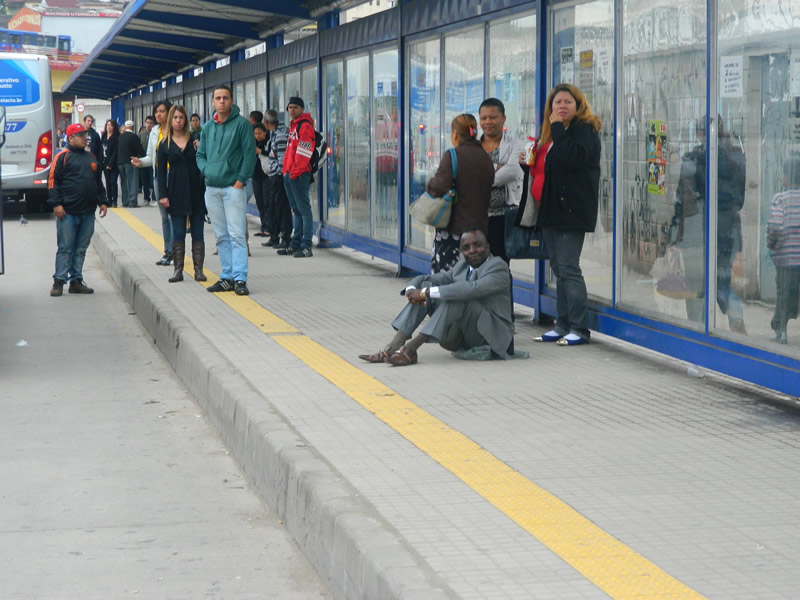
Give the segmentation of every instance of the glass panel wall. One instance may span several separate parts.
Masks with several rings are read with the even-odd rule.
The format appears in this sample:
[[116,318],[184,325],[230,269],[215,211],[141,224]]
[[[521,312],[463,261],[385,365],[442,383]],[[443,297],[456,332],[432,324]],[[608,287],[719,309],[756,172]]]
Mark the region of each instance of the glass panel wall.
[[373,54],[373,121],[374,133],[373,164],[372,221],[373,238],[395,244],[398,236],[398,134],[400,126],[398,111],[398,51],[394,49]]
[[[439,165],[442,145],[441,132],[441,90],[440,77],[441,45],[440,38],[413,43],[408,46],[409,90],[408,133],[409,137],[408,190],[407,205],[424,193],[427,180],[432,177]],[[433,244],[433,230],[407,215],[407,242],[409,246],[421,249],[431,248]]]
[[346,60],[346,98],[347,96],[345,141],[347,155],[346,164],[347,181],[348,229],[352,232],[368,236],[370,231],[370,102],[369,55]]
[[716,238],[716,299],[711,326],[720,334],[748,335],[747,343],[768,346],[773,350],[800,356],[800,324],[797,320],[800,273],[800,7],[777,3],[765,5],[755,0],[733,0],[720,6],[718,29],[717,169]]
[[341,227],[345,225],[344,147],[343,148],[345,118],[344,113],[343,88],[344,69],[342,60],[324,64],[325,132],[329,148],[331,152],[323,167],[325,184],[327,211],[326,222]]
[[286,107],[286,97],[284,93],[284,78],[283,73],[270,77],[270,107],[278,112],[279,119],[283,122],[287,122]]
[[256,94],[255,97],[256,109],[265,112],[266,109],[269,108],[267,101],[266,84],[266,78],[262,77],[263,78],[259,78],[255,81],[256,91],[255,89]]
[[[290,97],[297,96],[302,96],[300,71],[294,71],[285,73],[285,102],[283,108],[285,111],[285,105]],[[285,122],[288,127],[290,120],[287,112],[285,115]]]
[[239,107],[241,115],[247,118],[249,112],[244,91],[244,82],[238,82],[233,85],[233,102]]
[[599,191],[599,212],[595,232],[586,236],[581,262],[588,293],[596,299],[611,303],[613,287],[613,164],[615,137],[614,98],[614,5],[612,0],[596,0],[591,2],[553,10],[551,14],[552,49],[551,56],[551,87],[561,82],[573,84],[583,92],[593,111],[602,119],[601,142],[601,173]]
[[[467,113],[473,114],[478,120],[478,109],[484,98],[483,74],[484,70],[484,27],[452,34],[445,37],[445,116],[443,126],[444,136],[448,137],[450,123],[458,114]],[[446,147],[450,145],[446,139]]]
[[528,136],[534,136],[536,111],[535,103],[536,25],[535,13],[505,21],[491,23],[489,27],[489,73],[486,97],[496,97],[504,103],[506,114],[506,130],[517,139],[524,139]]
[[256,80],[250,80],[245,83],[245,102],[247,113],[247,115],[254,110],[258,110],[263,113],[265,107],[259,107],[256,101]]
[[[321,129],[321,124],[319,124],[317,78],[317,66],[302,69],[301,78],[301,95],[305,104],[305,111],[311,115],[314,121],[314,125],[317,130]],[[319,195],[318,190],[318,186],[316,182],[317,176],[315,176],[315,183],[312,183],[310,189],[310,199],[312,208],[312,212],[316,221],[321,220],[320,209],[318,199]]]
[[[664,320],[678,320],[698,329],[704,327],[705,237],[705,136],[707,69],[706,60],[706,4],[692,0],[623,0],[623,41],[622,124],[623,151],[620,183],[618,187],[622,226],[620,239],[622,259],[620,306]],[[682,263],[689,291],[671,290],[665,276],[678,271]]]

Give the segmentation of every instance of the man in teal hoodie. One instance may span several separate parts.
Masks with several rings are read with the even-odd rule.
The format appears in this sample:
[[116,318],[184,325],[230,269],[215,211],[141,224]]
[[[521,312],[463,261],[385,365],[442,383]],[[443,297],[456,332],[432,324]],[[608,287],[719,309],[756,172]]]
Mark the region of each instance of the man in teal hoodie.
[[214,230],[221,267],[220,280],[208,288],[209,292],[235,291],[236,295],[249,295],[247,286],[248,260],[246,237],[246,213],[247,199],[244,186],[252,175],[257,157],[252,127],[247,119],[239,115],[239,109],[233,102],[231,89],[223,83],[214,89],[212,101],[216,112],[202,129],[196,155],[197,165],[206,183],[205,204]]

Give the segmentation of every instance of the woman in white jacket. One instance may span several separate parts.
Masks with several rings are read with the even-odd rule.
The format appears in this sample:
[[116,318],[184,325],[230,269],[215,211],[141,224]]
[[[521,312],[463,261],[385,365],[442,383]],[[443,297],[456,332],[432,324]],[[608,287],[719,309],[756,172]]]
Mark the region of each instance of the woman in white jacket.
[[162,257],[156,264],[168,267],[172,261],[172,230],[170,218],[165,208],[156,201],[160,196],[157,188],[156,163],[156,152],[163,135],[162,130],[165,126],[171,103],[165,100],[157,102],[154,111],[155,123],[150,132],[145,156],[141,158],[132,158],[131,163],[138,168],[153,168],[153,200],[149,205],[158,207],[161,215],[162,225],[162,233],[164,241],[164,253]]
[[488,98],[480,105],[479,114],[480,124],[483,134],[480,139],[483,148],[491,158],[495,169],[495,175],[489,205],[489,224],[488,237],[491,253],[509,263],[505,250],[505,212],[508,208],[519,205],[524,174],[520,167],[518,157],[524,150],[524,142],[516,139],[503,129],[506,121],[505,108],[500,99]]

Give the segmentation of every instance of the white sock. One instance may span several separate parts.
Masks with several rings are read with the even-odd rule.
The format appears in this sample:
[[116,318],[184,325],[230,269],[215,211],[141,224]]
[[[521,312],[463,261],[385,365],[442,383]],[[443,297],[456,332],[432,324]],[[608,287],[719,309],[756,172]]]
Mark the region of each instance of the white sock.
[[547,332],[541,337],[549,337],[562,336],[558,332],[554,330],[551,330]]
[[577,341],[581,339],[582,338],[578,335],[573,333],[570,333],[562,338],[568,341]]

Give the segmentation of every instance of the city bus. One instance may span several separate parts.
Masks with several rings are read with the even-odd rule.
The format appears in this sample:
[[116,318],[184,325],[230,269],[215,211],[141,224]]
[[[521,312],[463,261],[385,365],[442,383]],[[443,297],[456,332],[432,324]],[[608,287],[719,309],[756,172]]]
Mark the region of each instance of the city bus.
[[2,200],[25,201],[25,211],[36,212],[46,208],[48,174],[53,157],[54,115],[52,101],[50,69],[47,56],[30,54],[0,52],[0,105],[6,107],[5,144],[0,152],[0,160],[2,172]]

